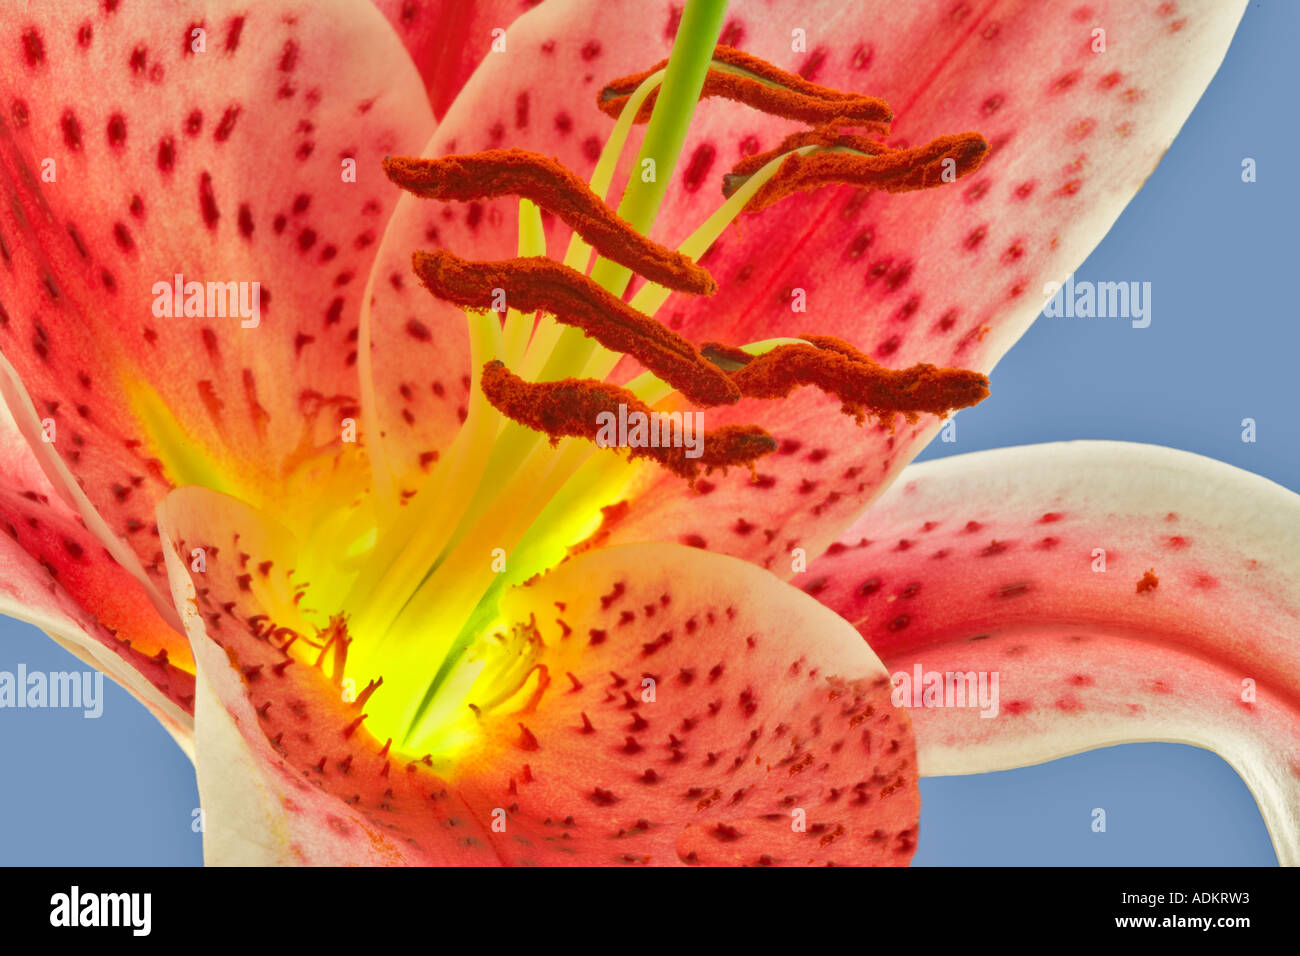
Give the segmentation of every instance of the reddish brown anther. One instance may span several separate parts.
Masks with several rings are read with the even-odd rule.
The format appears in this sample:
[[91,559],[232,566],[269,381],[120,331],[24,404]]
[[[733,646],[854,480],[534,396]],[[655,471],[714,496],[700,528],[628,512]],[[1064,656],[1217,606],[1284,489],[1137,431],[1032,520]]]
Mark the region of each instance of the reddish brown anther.
[[490,262],[468,262],[444,250],[413,253],[413,269],[432,294],[466,308],[486,309],[498,304],[500,290],[504,290],[506,305],[526,313],[541,310],[553,314],[559,322],[579,328],[607,348],[633,356],[694,403],[707,406],[734,403],[741,395],[722,370],[706,360],[688,340],[634,309],[579,272],[541,256]]
[[493,149],[467,155],[454,155],[436,159],[393,157],[384,159],[384,170],[392,182],[415,195],[433,199],[464,201],[514,195],[528,199],[558,216],[602,255],[669,289],[696,294],[712,294],[717,287],[709,273],[688,257],[645,238],[600,199],[582,180],[554,159],[522,149]]
[[[891,192],[900,192],[938,187],[977,170],[988,152],[989,145],[979,133],[968,132],[940,137],[922,146],[903,149],[883,149],[872,155],[827,151],[790,155],[772,178],[759,189],[746,205],[745,212],[757,212],[794,193],[836,184],[845,184]],[[737,189],[743,180],[732,179],[724,188]]]
[[730,372],[748,365],[755,357],[740,348],[719,343],[706,343],[701,349],[701,353],[705,358],[725,371]]
[[821,127],[793,132],[788,135],[775,148],[742,158],[723,178],[723,195],[729,197],[751,177],[770,162],[803,147],[816,146],[828,149],[834,147],[853,150],[864,155],[882,155],[899,151],[864,135],[842,132],[830,127]]
[[[625,406],[626,414],[641,413],[649,417],[657,414],[630,391],[603,381],[570,378],[553,382],[529,383],[516,376],[498,360],[484,365],[481,378],[481,390],[495,409],[522,425],[549,435],[553,444],[561,437],[578,437],[594,441],[603,428],[600,418],[603,412],[619,416],[619,405]],[[759,458],[776,450],[776,441],[760,427],[751,425],[727,425],[699,436],[699,457],[687,457],[687,448],[682,446],[634,447],[628,449],[630,457],[651,459],[683,479],[694,480],[702,468],[705,472],[737,465],[750,466]]]
[[783,399],[799,386],[813,385],[841,400],[843,411],[862,423],[868,415],[883,421],[901,413],[910,424],[922,413],[941,415],[979,403],[988,395],[988,379],[980,373],[956,368],[940,368],[924,363],[898,370],[885,368],[846,342],[829,336],[808,336],[805,344],[785,344],[754,357],[730,347],[707,344],[702,351],[708,358],[717,360],[734,369],[728,373],[746,398]]
[[[766,61],[730,47],[717,46],[712,60],[741,72],[733,72],[710,68],[700,96],[705,97],[717,96],[736,101],[770,114],[819,126],[852,126],[886,132],[892,117],[892,110],[883,100],[855,93],[848,93],[821,86],[779,69]],[[621,113],[629,97],[646,78],[666,66],[666,60],[646,71],[612,81],[599,93],[597,106],[615,118]],[[646,98],[635,119],[639,123],[648,121],[657,98],[653,90]]]

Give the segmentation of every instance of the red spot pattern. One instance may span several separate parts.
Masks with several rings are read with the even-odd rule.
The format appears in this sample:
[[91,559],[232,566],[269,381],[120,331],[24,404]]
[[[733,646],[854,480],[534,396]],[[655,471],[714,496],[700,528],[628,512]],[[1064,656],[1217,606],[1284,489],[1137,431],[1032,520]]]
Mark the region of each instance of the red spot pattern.
[[[383,25],[360,28],[355,43],[328,63],[311,62],[303,31],[339,29],[339,11],[309,6],[290,23],[254,6],[212,22],[172,17],[143,5],[106,4],[54,31],[22,21],[10,24],[3,47],[23,82],[3,100],[10,137],[0,149],[0,177],[16,186],[0,215],[0,260],[22,278],[5,297],[0,344],[20,373],[39,411],[57,421],[59,440],[53,447],[111,527],[133,544],[147,573],[161,579],[161,554],[153,530],[153,504],[167,489],[167,476],[133,426],[119,383],[144,375],[176,413],[198,446],[225,459],[224,445],[253,472],[262,447],[272,473],[304,442],[325,449],[338,432],[323,416],[314,428],[297,403],[299,391],[311,391],[338,405],[350,401],[349,341],[362,288],[356,283],[341,297],[331,281],[340,272],[367,274],[375,238],[354,249],[356,233],[381,228],[394,199],[372,176],[340,191],[338,162],[310,165],[323,152],[356,156],[361,171],[388,152],[416,152],[428,137],[401,104],[422,102],[417,94],[380,103],[364,120],[353,116],[357,98],[378,96],[368,33],[386,37]],[[238,319],[216,323],[213,349],[191,321],[88,322],[88,315],[149,315],[152,282],[180,271],[198,281],[260,280],[263,322],[271,316],[270,291],[279,290],[289,322],[265,323],[257,333],[241,330]],[[293,263],[266,247],[281,201],[318,188],[332,188],[330,207],[296,208],[294,227],[285,234],[311,254]],[[260,403],[246,391],[239,354],[253,341],[266,368],[297,360],[295,388],[263,389]],[[281,70],[302,87],[298,105],[281,105],[252,78]],[[58,188],[24,172],[48,155],[57,162]],[[160,355],[195,373],[159,382]],[[282,161],[292,156],[310,157],[287,190]],[[327,312],[333,320],[331,340],[306,349]],[[199,25],[208,31],[206,55],[194,55],[189,32]],[[337,259],[317,282],[313,266]],[[82,393],[84,381],[96,384],[93,401]],[[87,64],[101,62],[112,69],[88,71]],[[222,434],[210,424],[220,409]],[[32,20],[49,19],[34,6]]]

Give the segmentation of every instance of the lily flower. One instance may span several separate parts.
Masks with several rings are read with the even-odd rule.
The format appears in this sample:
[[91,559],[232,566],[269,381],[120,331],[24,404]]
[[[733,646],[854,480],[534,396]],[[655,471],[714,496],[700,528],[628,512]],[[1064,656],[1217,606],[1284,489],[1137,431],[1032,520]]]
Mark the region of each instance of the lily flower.
[[[984,398],[987,373],[1040,310],[1035,291],[1081,262],[1155,165],[1220,63],[1243,5],[1209,2],[1016,5],[642,2],[547,0],[510,23],[518,4],[315,2],[156,5],[106,0],[90,11],[64,3],[19,5],[2,13],[0,304],[5,612],[31,621],[141,697],[196,761],[209,863],[907,863],[918,837],[918,775],[1011,767],[1127,739],[1184,739],[1224,753],[1255,793],[1284,863],[1296,857],[1300,763],[1295,666],[1295,495],[1223,465],[1160,449],[1108,444],[1013,449],[905,468],[951,412]],[[1000,673],[1001,713],[898,707],[891,674],[912,668]],[[602,448],[603,415],[703,414],[700,456],[676,444]],[[226,283],[256,283],[250,308],[236,313]]]

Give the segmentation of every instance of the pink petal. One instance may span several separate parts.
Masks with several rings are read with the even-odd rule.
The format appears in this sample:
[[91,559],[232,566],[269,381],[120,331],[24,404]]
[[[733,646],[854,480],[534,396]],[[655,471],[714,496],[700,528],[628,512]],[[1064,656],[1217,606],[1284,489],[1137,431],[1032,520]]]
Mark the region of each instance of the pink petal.
[[[156,4],[127,1],[111,4],[44,3],[8,12],[0,22],[0,160],[7,198],[0,206],[1,269],[10,276],[0,296],[0,345],[42,416],[58,425],[57,454],[71,477],[47,466],[65,495],[97,510],[156,576],[162,572],[161,549],[151,528],[154,503],[175,480],[219,483],[259,501],[273,499],[304,479],[302,464],[313,452],[328,458],[341,452],[339,423],[361,394],[355,370],[356,308],[395,193],[379,170],[383,154],[417,148],[434,126],[420,79],[385,21],[371,5],[332,0],[303,4],[277,1],[221,12],[198,2]],[[179,273],[193,281],[261,283],[261,324],[242,329],[241,318],[155,318],[153,285]],[[206,461],[215,478],[170,472],[129,394],[149,387],[179,424],[172,445]],[[206,52],[192,51],[192,28],[206,29]],[[356,182],[343,182],[343,159],[356,159]],[[10,406],[20,408],[10,382]]]
[[1268,481],[1213,460],[1152,446],[1104,442],[1073,442],[982,452],[911,466],[901,480],[800,579],[800,586],[853,623],[895,674],[922,671],[998,673],[1000,704],[996,718],[981,718],[978,708],[913,708],[922,770],[927,775],[980,772],[1035,763],[1092,748],[1130,741],[1167,740],[1207,747],[1225,757],[1254,792],[1282,863],[1300,861],[1300,653],[1296,622],[1300,615],[1300,497]]
[[77,657],[108,674],[149,708],[188,753],[192,750],[193,662],[187,640],[160,617],[140,583],[112,559],[51,486],[5,407],[0,406],[0,541],[0,613],[37,625]]
[[[878,660],[842,620],[751,564],[665,544],[587,552],[507,598],[503,620],[538,629],[547,684],[540,696],[483,713],[480,736],[452,761],[397,755],[370,735],[360,706],[343,702],[337,682],[280,649],[284,635],[263,636],[266,614],[289,593],[295,541],[236,501],[199,489],[180,489],[163,504],[162,515],[180,554],[199,544],[209,555],[206,572],[193,578],[169,551],[178,605],[185,607],[200,674],[196,725],[199,785],[206,813],[208,863],[450,863],[907,862],[915,845],[918,803],[909,724],[888,702],[888,681]],[[307,588],[300,604],[317,606],[327,598]],[[653,701],[644,696],[650,675],[657,681]]]
[[398,34],[424,80],[434,114],[442,117],[480,61],[491,51],[494,30],[504,30],[517,17],[539,4],[542,0],[374,0],[375,4],[388,19]]
[[[536,623],[551,684],[534,709],[488,718],[484,749],[469,754],[465,791],[482,806],[507,806],[511,833],[522,831],[532,845],[507,842],[498,850],[512,859],[549,863],[670,862],[732,863],[907,863],[914,848],[919,797],[914,788],[908,726],[890,705],[876,657],[840,619],[806,603],[798,592],[745,562],[673,545],[639,545],[588,552],[504,600],[505,620]],[[558,842],[546,820],[577,819]],[[794,810],[803,809],[807,830],[793,830]]]

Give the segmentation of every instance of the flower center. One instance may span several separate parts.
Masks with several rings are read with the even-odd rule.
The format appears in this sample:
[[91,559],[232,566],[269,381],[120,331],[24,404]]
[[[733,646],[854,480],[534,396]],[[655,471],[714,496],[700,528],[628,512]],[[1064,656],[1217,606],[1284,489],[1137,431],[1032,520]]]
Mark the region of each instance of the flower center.
[[[813,335],[745,344],[694,343],[655,321],[654,315],[672,293],[711,295],[716,284],[696,262],[741,212],[756,212],[797,191],[843,182],[893,192],[937,186],[975,170],[989,147],[977,133],[949,136],[914,149],[895,149],[844,128],[884,133],[893,114],[881,100],[819,87],[738,51],[716,46],[725,2],[698,0],[687,5],[670,59],[642,74],[617,80],[601,93],[599,107],[619,117],[588,185],[547,157],[514,149],[435,159],[389,158],[384,167],[391,180],[416,195],[445,202],[519,196],[518,258],[474,263],[444,250],[413,253],[413,270],[432,294],[464,308],[469,328],[474,392],[463,427],[418,492],[387,510],[340,605],[349,617],[331,620],[335,658],[333,677],[383,675],[384,691],[367,702],[371,731],[391,734],[400,748],[449,755],[473,737],[479,714],[538,692],[549,682],[535,629],[498,620],[497,603],[504,590],[554,566],[594,535],[605,517],[626,506],[626,491],[644,468],[664,468],[690,485],[701,472],[751,466],[777,444],[759,424],[732,424],[704,432],[698,456],[673,445],[628,448],[626,457],[596,444],[604,416],[732,405],[744,398],[778,400],[803,385],[831,393],[857,422],[944,414],[983,400],[988,380],[974,372],[923,365],[887,370],[842,340]],[[741,162],[725,179],[720,207],[673,251],[648,238],[700,96],[721,96],[813,126],[770,152]],[[616,212],[603,201],[633,123],[649,120],[639,159],[655,161],[655,177],[632,176]],[[562,263],[547,258],[539,206],[574,229]],[[624,355],[636,358],[646,372],[621,387],[606,381]],[[634,273],[647,280],[629,300],[623,298]]]

